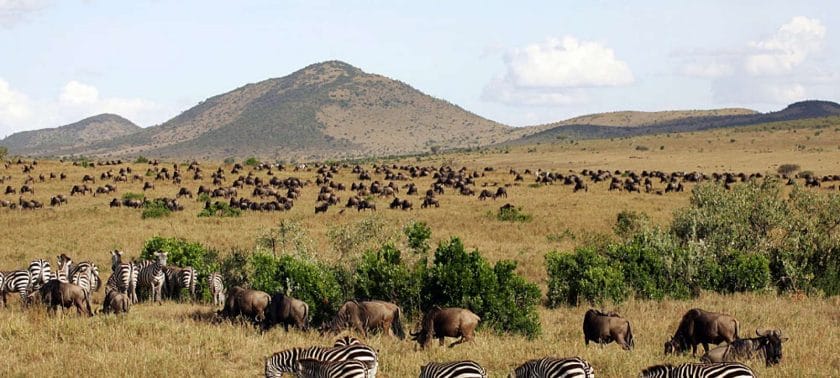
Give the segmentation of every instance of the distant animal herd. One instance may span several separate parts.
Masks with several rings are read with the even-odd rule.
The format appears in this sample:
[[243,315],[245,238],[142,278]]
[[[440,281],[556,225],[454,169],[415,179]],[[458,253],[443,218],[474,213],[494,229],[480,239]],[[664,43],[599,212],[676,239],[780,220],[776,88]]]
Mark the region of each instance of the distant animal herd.
[[[121,161],[109,161],[93,165],[108,168],[99,174],[99,181],[109,183],[96,187],[95,175],[85,174],[68,192],[52,195],[49,206],[66,206],[69,196],[117,194],[119,182],[142,182],[143,191],[155,191],[155,181],[169,181],[181,187],[173,197],[158,198],[172,211],[182,210],[181,197],[206,196],[205,208],[211,206],[211,199],[225,198],[229,207],[254,211],[290,211],[304,188],[313,184],[318,188],[315,213],[324,213],[343,202],[339,193],[350,189],[344,208],[377,211],[374,199],[390,197],[389,209],[409,211],[415,208],[410,196],[420,196],[420,208],[441,207],[440,197],[450,190],[462,196],[476,196],[477,179],[495,170],[491,167],[475,170],[407,165],[373,165],[369,170],[359,165],[299,165],[289,168],[279,164],[259,164],[243,175],[244,166],[235,163],[227,173],[238,176],[227,185],[226,171],[221,166],[212,172],[213,188],[201,185],[194,191],[181,185],[184,180],[202,181],[204,173],[198,162],[189,163],[184,172],[177,163],[169,169],[157,161],[150,162],[145,174],[137,174]],[[754,377],[752,370],[739,361],[761,359],[768,367],[781,362],[784,337],[780,330],[756,330],[756,337],[741,338],[739,322],[732,316],[692,308],[684,314],[675,333],[664,345],[664,354],[695,352],[700,344],[705,352],[698,363],[653,366],[641,371],[641,377]],[[478,200],[508,198],[508,189],[531,177],[534,185],[566,184],[575,192],[588,192],[590,183],[609,182],[609,191],[661,194],[684,191],[685,184],[713,180],[729,189],[735,183],[763,177],[762,173],[713,173],[686,172],[585,170],[565,173],[510,169],[511,183],[482,182]],[[89,297],[103,286],[98,266],[90,261],[75,262],[63,253],[57,257],[56,271],[46,259],[35,259],[25,268],[0,272],[0,294],[5,308],[8,294],[18,293],[25,307],[38,300],[53,313],[59,308],[75,308],[79,314],[93,316]],[[197,276],[193,268],[168,265],[166,252],[156,252],[153,259],[125,262],[121,251],[111,251],[111,276],[104,282],[105,292],[101,313],[123,314],[140,301],[138,290],[146,301],[161,303],[166,298],[178,299],[184,292],[194,301]],[[278,377],[284,372],[306,377],[374,377],[378,370],[378,352],[358,339],[343,337],[333,345],[283,350],[265,358],[265,377]],[[245,318],[265,329],[282,324],[287,331],[291,327],[309,331],[309,306],[304,302],[280,293],[271,294],[242,287],[225,288],[223,276],[215,272],[207,278],[214,307],[222,307],[217,316],[228,319]],[[322,334],[351,329],[364,338],[370,331],[380,331],[403,340],[402,310],[394,303],[373,300],[344,302],[333,319],[318,326]],[[416,331],[409,334],[419,347],[426,348],[436,338],[442,346],[446,337],[460,338],[450,346],[472,341],[481,318],[467,309],[433,307],[426,311]],[[583,341],[604,344],[613,342],[630,351],[635,345],[630,321],[613,312],[593,310],[586,311],[583,321]],[[593,377],[595,369],[581,357],[546,357],[527,361],[510,373],[512,377]],[[64,172],[33,175],[39,163],[20,160],[5,163],[6,172],[18,165],[25,176],[22,187],[6,186],[5,195],[19,195],[18,201],[0,200],[1,207],[24,210],[44,208],[41,202],[23,196],[35,194],[35,183],[69,178]],[[420,368],[420,377],[486,377],[486,371],[475,361],[432,362]],[[838,176],[780,177],[793,185],[800,178],[809,188],[840,180]],[[113,198],[109,207],[144,207],[147,199]],[[285,171],[315,171],[314,181],[290,176],[281,179],[277,173]],[[359,180],[348,185],[333,180],[341,170],[347,170]],[[422,195],[413,179],[430,176],[434,181]],[[5,174],[0,183],[7,183],[14,177]],[[250,198],[239,196],[249,186]],[[721,345],[709,350],[709,344]]]

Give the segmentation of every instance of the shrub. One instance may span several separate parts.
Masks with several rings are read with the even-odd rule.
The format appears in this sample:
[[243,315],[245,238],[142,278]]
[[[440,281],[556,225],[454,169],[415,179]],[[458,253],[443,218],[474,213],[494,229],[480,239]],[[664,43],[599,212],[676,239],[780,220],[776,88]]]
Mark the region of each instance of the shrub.
[[621,269],[613,264],[592,248],[583,247],[570,254],[566,253],[552,252],[546,256],[548,279],[547,306],[556,307],[562,304],[576,306],[583,300],[592,305],[601,304],[606,300],[621,302],[626,298],[627,290]]
[[419,221],[413,221],[404,228],[404,233],[407,238],[407,243],[412,252],[425,255],[430,249],[429,240],[431,236],[431,229],[425,222]]
[[141,155],[142,156],[138,156],[135,161],[136,164],[144,164],[149,162],[149,159]]
[[171,215],[171,210],[167,208],[164,201],[159,199],[151,201],[147,201],[141,214],[141,219],[155,218],[159,218]]
[[365,218],[355,223],[331,227],[327,232],[327,236],[333,248],[338,253],[338,260],[347,263],[356,258],[366,251],[378,248],[383,245],[395,242],[398,234],[398,229],[395,229],[391,222],[377,215],[373,215]]
[[405,313],[410,317],[419,311],[421,305],[422,269],[409,269],[401,259],[401,252],[392,245],[386,245],[376,251],[369,251],[363,254],[361,259],[356,266],[353,275],[355,297],[362,299],[377,299],[388,300],[400,305]]
[[245,165],[250,166],[255,166],[259,164],[261,162],[255,157],[248,157],[244,162]]
[[141,193],[125,192],[122,197],[125,200],[143,200],[145,197],[145,195]]
[[635,148],[635,150],[640,151],[648,151],[649,149],[649,147],[640,145],[637,145]]
[[777,173],[784,176],[789,176],[796,172],[800,170],[800,166],[797,164],[781,164],[777,169]]
[[726,263],[721,263],[721,281],[719,285],[719,291],[730,293],[735,292],[754,291],[766,288],[770,279],[769,261],[764,255],[739,252],[734,252],[725,259]]
[[214,250],[208,249],[199,243],[195,242],[190,242],[184,239],[178,238],[167,238],[156,236],[146,241],[141,251],[140,258],[149,260],[154,259],[154,252],[167,252],[167,265],[182,267],[192,267],[196,273],[196,296],[206,301],[211,299],[207,281],[208,274],[219,270],[219,264],[218,253]]
[[237,217],[241,215],[241,210],[237,208],[230,207],[228,203],[220,202],[214,202],[200,211],[197,217]]
[[671,235],[657,229],[638,233],[626,242],[610,246],[607,252],[612,264],[620,267],[626,285],[633,290],[636,298],[647,299],[661,299],[668,297],[684,299],[690,296],[692,292],[692,288],[698,285],[696,281],[696,262],[689,251],[678,244]]
[[521,207],[506,207],[502,206],[498,211],[496,215],[496,219],[500,221],[515,222],[528,222],[532,220],[532,216],[523,212]]
[[638,233],[639,233],[647,228],[650,221],[648,215],[642,212],[623,210],[617,214],[616,222],[613,228],[616,235],[623,238],[627,238]]
[[442,242],[435,251],[434,264],[426,271],[422,294],[427,308],[433,304],[467,308],[473,311],[483,319],[484,324],[500,331],[511,331],[524,334],[530,338],[535,337],[541,332],[536,309],[540,296],[538,287],[514,273],[516,263],[509,261],[499,261],[494,268],[476,250],[470,253],[466,252],[460,239],[453,238],[448,242]]
[[233,164],[235,163],[235,159],[232,157],[227,157],[229,158],[225,158],[223,161],[224,164],[229,164],[227,165]]
[[196,202],[201,202],[205,203],[212,200],[211,196],[207,193],[202,193],[197,196],[196,197]]

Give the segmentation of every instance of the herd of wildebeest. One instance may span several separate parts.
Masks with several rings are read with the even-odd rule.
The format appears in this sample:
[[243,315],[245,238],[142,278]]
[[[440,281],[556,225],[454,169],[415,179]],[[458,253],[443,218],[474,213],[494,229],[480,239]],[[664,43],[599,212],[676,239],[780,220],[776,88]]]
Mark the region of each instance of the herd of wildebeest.
[[[213,187],[201,185],[194,192],[183,185],[173,197],[158,198],[172,211],[182,210],[181,197],[202,196],[206,207],[223,198],[230,207],[256,211],[285,211],[291,209],[305,186],[317,187],[316,215],[342,203],[340,193],[350,190],[344,208],[376,211],[375,197],[391,197],[390,209],[413,210],[412,196],[420,197],[420,208],[441,206],[439,198],[449,191],[466,196],[478,196],[478,200],[507,198],[509,187],[519,185],[529,176],[535,185],[559,184],[573,186],[573,192],[588,191],[588,183],[609,182],[609,190],[657,194],[683,191],[686,183],[714,180],[729,188],[733,183],[764,177],[759,173],[717,173],[708,175],[696,172],[626,171],[589,170],[561,173],[542,170],[510,170],[510,183],[478,182],[492,167],[472,171],[467,168],[373,165],[368,170],[359,165],[298,165],[290,169],[278,164],[258,164],[254,166],[231,165],[229,171],[220,167],[211,172]],[[694,355],[699,344],[706,350],[699,363],[651,366],[640,374],[644,377],[752,377],[755,373],[739,361],[761,359],[768,367],[781,362],[783,336],[781,330],[756,330],[756,337],[744,338],[738,320],[728,315],[693,309],[684,314],[674,335],[664,345],[664,353],[686,353],[690,348]],[[38,301],[51,309],[75,307],[80,314],[93,315],[89,297],[102,286],[97,265],[89,260],[76,263],[65,253],[57,257],[57,270],[52,270],[48,260],[38,258],[25,268],[0,272],[0,292],[4,308],[9,293],[19,293],[24,306]],[[153,259],[123,262],[123,252],[111,251],[111,275],[106,281],[101,313],[126,313],[142,297],[159,304],[164,298],[178,299],[184,292],[195,300],[196,272],[192,268],[167,265],[167,253],[156,252]],[[307,377],[374,377],[378,369],[377,351],[352,337],[341,337],[335,345],[288,349],[269,356],[265,363],[265,375],[272,378],[285,372]],[[276,325],[308,331],[310,314],[306,303],[281,293],[271,294],[243,287],[225,288],[223,276],[215,272],[207,278],[214,306],[223,307],[216,315],[221,319],[246,319],[265,329]],[[134,173],[132,166],[117,160],[90,165],[106,168],[97,177],[86,173],[68,192],[52,195],[50,206],[67,205],[68,197],[91,194],[95,196],[115,194],[120,183],[141,182],[143,191],[155,190],[156,181],[170,181],[180,186],[186,180],[202,181],[204,172],[198,162],[167,167],[153,160],[143,174]],[[380,300],[354,301],[343,303],[334,319],[318,326],[322,334],[352,329],[363,338],[372,330],[403,339],[402,311],[398,305]],[[442,346],[446,337],[460,338],[450,346],[473,340],[481,318],[467,309],[433,307],[426,312],[415,331],[409,334],[419,347],[425,348],[436,338]],[[0,183],[7,183],[5,195],[19,195],[18,201],[0,200],[2,207],[24,210],[43,208],[43,203],[23,196],[35,194],[36,183],[51,180],[68,180],[66,173],[37,173],[38,161],[5,162],[6,175],[0,177]],[[628,351],[635,346],[630,322],[618,314],[590,309],[583,318],[583,341],[604,344],[615,342]],[[516,377],[593,377],[595,369],[580,357],[555,358],[547,357],[527,361],[510,374]],[[426,364],[421,368],[420,377],[486,377],[486,371],[473,360]],[[801,178],[809,188],[840,180],[837,176],[781,177],[791,184]],[[110,207],[144,207],[146,198],[111,199]],[[348,186],[333,179],[342,170],[348,170],[358,179]],[[24,175],[21,187],[11,186],[14,176],[7,174],[17,165]],[[412,179],[431,176],[432,184],[422,194]],[[314,180],[294,177],[299,171],[315,172]],[[250,191],[250,199],[238,194]],[[228,181],[226,173],[237,176]],[[720,344],[710,350],[709,344]]]

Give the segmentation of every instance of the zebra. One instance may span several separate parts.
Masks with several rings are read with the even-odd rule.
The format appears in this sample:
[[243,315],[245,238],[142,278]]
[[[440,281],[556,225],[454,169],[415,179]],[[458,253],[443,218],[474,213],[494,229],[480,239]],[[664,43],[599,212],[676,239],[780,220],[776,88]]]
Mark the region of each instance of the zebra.
[[366,378],[368,373],[366,364],[360,361],[355,360],[337,361],[320,361],[313,359],[303,359],[297,361],[297,370],[300,377],[311,378]]
[[51,278],[51,268],[49,262],[43,259],[36,259],[31,262],[28,269],[30,276],[30,284],[29,291],[31,292],[37,290],[41,286],[47,283]]
[[0,290],[0,296],[5,308],[7,302],[6,297],[8,293],[17,292],[21,295],[21,303],[25,305],[28,303],[28,293],[30,292],[31,282],[31,273],[27,270],[15,270],[2,273],[3,279],[3,284]]
[[91,291],[98,291],[100,288],[102,283],[99,274],[99,268],[93,263],[88,261],[84,261],[71,267],[70,272],[70,282],[79,286],[86,290],[90,296]]
[[456,361],[439,363],[437,362],[431,362],[421,367],[419,378],[486,378],[487,376],[485,369],[475,362],[470,360]]
[[224,284],[222,275],[218,272],[212,272],[208,277],[208,284],[211,294],[213,298],[213,306],[220,306],[224,304],[225,300],[225,295]]
[[133,278],[135,277],[133,264],[123,263],[121,261],[122,251],[112,251],[112,273],[106,283],[105,295],[107,296],[112,289],[132,297],[130,292],[133,287]]
[[537,378],[545,377],[560,378],[594,378],[594,371],[590,364],[582,358],[576,357],[563,358],[545,357],[544,358],[534,359],[528,361],[516,368],[511,376],[517,378],[528,378],[532,377]]
[[138,262],[135,266],[139,276],[137,285],[142,288],[150,292],[150,299],[162,305],[162,291],[165,280],[165,275],[162,268],[166,265],[167,257],[167,252],[155,252],[156,260],[154,261],[149,260]]
[[65,254],[60,254],[62,255],[57,256],[58,265],[58,269],[54,272],[55,278],[61,282],[69,283],[69,279],[72,262],[72,259]]
[[652,366],[647,368],[641,372],[640,377],[645,378],[754,378],[755,376],[752,370],[744,364],[738,363],[687,363],[681,365],[675,366],[668,364]]
[[378,367],[378,357],[375,350],[365,345],[355,344],[343,347],[320,347],[294,348],[275,353],[266,359],[265,366],[265,378],[277,377],[281,377],[284,372],[296,372],[298,368],[297,362],[306,359],[313,359],[326,362],[353,360],[362,362],[367,366],[367,378],[375,378]]
[[167,266],[164,269],[166,283],[165,284],[168,295],[173,298],[180,298],[181,290],[186,288],[189,291],[191,299],[195,299],[195,281],[196,277],[195,270],[189,266],[184,268]]
[[350,336],[344,336],[338,339],[337,339],[333,345],[333,347],[345,347],[351,345],[364,345],[360,340],[354,337]]

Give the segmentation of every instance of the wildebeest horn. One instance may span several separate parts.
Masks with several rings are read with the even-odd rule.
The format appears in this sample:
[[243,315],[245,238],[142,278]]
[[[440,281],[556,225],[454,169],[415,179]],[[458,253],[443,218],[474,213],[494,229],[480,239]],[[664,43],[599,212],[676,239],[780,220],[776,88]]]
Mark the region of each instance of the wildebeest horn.
[[758,329],[756,329],[756,335],[760,337],[766,336],[771,332],[768,330],[762,332]]

